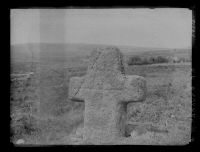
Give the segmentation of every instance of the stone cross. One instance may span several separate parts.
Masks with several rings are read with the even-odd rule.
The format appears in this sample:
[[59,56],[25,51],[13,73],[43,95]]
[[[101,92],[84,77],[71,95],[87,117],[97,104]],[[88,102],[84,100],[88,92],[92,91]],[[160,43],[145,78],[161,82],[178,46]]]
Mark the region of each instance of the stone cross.
[[125,75],[123,56],[119,49],[114,47],[109,47],[102,50],[92,51],[90,59],[90,65],[88,66],[87,73],[84,77],[71,77],[69,85],[69,98],[76,101],[85,101],[84,124],[83,138],[86,140],[97,140],[101,142],[105,141],[107,139],[111,139],[119,137],[124,137],[125,135],[126,108],[126,105],[131,102],[144,101],[146,94],[146,82],[143,77],[134,75],[130,76]]

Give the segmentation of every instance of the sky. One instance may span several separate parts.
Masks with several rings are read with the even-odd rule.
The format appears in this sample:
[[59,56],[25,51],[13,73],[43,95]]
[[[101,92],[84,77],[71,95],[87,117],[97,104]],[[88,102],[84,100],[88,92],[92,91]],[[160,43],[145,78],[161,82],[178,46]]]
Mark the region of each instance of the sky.
[[55,43],[76,43],[97,44],[120,45],[124,45],[140,47],[173,48],[180,48],[191,47],[192,41],[192,11],[188,9],[179,8],[169,8],[147,9],[129,9],[124,9],[12,9],[10,18],[11,22],[11,44],[40,43],[38,42]]

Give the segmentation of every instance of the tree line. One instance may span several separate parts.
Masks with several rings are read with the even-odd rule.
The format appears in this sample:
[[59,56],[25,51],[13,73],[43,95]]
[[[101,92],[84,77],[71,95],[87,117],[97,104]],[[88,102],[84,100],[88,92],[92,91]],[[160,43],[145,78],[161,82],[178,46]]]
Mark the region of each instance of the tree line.
[[188,58],[180,57],[182,58],[174,57],[169,57],[165,56],[167,57],[162,56],[148,57],[133,56],[129,58],[127,62],[128,65],[142,65],[151,64],[166,63],[178,63],[185,62],[189,62],[192,61]]

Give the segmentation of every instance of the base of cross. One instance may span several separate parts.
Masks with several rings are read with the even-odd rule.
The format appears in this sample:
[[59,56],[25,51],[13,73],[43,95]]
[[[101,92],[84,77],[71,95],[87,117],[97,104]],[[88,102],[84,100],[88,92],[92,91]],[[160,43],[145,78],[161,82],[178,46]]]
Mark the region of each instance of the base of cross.
[[83,133],[84,135],[84,127],[82,126],[83,127],[79,127],[76,131],[71,137],[71,144],[74,145],[185,145],[190,143],[191,141],[191,134],[179,130],[178,131],[176,127],[174,128],[167,129],[167,131],[148,131],[141,133],[140,134],[137,130],[133,130],[131,133],[131,136],[127,137],[109,136],[105,137],[101,137],[97,138],[97,137],[89,139],[84,138]]
[[[77,145],[185,145],[190,143],[192,138],[186,137],[187,135],[182,133],[178,134],[174,134],[173,131],[166,134],[152,132],[148,132],[144,134],[140,135],[136,135],[128,137],[118,137],[106,139],[96,139],[98,138],[87,140],[80,137],[73,138],[73,141],[72,144]],[[76,140],[75,142],[74,140],[75,138]]]

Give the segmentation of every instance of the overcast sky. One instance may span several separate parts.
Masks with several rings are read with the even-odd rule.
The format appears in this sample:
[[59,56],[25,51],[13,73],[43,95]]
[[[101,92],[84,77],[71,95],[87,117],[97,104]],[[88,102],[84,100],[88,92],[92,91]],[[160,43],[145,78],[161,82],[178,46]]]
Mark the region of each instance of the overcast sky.
[[102,44],[127,45],[141,47],[175,48],[191,47],[192,35],[192,11],[188,9],[171,9],[162,8],[158,9],[11,9],[11,44],[28,43],[48,42],[49,43],[87,43]]

